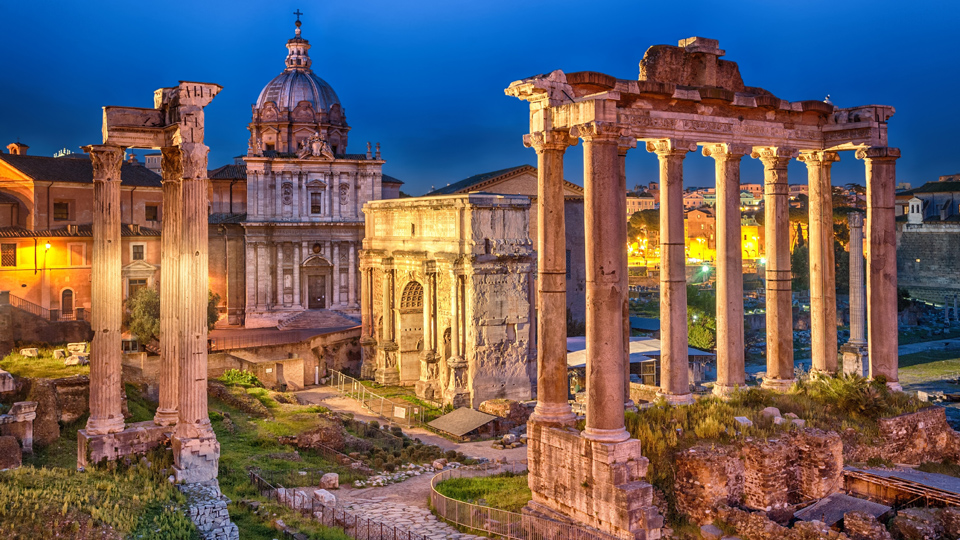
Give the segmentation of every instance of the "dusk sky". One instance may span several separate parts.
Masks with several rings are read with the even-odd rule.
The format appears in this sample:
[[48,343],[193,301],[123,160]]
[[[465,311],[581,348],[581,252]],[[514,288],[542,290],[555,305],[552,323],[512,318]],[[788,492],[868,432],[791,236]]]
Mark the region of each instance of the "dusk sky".
[[[838,107],[887,103],[898,110],[889,123],[890,145],[899,147],[898,180],[918,185],[959,171],[960,108],[953,101],[960,87],[957,44],[958,8],[955,2],[847,1],[642,2],[390,1],[321,2],[304,0],[157,2],[105,1],[36,3],[0,1],[0,45],[5,54],[0,76],[0,140],[3,146],[20,138],[36,156],[101,142],[101,106],[108,105],[151,107],[153,90],[185,80],[219,83],[225,88],[206,110],[206,135],[212,169],[246,152],[251,106],[265,84],[282,71],[286,41],[294,35],[294,10],[303,11],[303,37],[310,40],[314,71],[336,89],[351,128],[348,152],[365,152],[366,141],[381,142],[386,173],[405,181],[404,191],[416,195],[478,173],[536,162],[535,152],[522,146],[521,136],[528,130],[528,104],[503,94],[512,81],[557,69],[570,72],[590,69],[626,79],[637,78],[639,61],[650,44],[672,44],[691,35],[718,39],[727,59],[738,63],[746,85],[760,86],[787,100],[823,99],[828,93]],[[657,179],[656,158],[639,147],[628,156],[628,186]],[[686,185],[713,185],[713,160],[694,153],[686,159]],[[863,163],[846,151],[834,168],[834,184],[864,181]],[[581,145],[567,151],[565,177],[582,184]],[[763,172],[758,160],[743,159],[742,180],[759,183]],[[790,169],[790,182],[806,182],[805,166],[795,162]]]

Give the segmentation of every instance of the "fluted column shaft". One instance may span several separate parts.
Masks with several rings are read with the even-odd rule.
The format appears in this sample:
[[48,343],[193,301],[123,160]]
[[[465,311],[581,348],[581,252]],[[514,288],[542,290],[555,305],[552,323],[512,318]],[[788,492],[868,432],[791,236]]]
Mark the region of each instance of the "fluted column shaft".
[[762,161],[764,167],[765,201],[765,246],[767,262],[766,275],[767,284],[766,313],[767,352],[767,371],[763,387],[779,390],[787,390],[794,383],[794,371],[792,309],[792,280],[789,238],[789,187],[787,179],[787,168],[789,161],[797,155],[796,150],[786,148],[764,147],[751,154]]
[[182,200],[181,185],[183,173],[181,153],[179,147],[167,147],[162,149],[163,205],[161,240],[160,321],[160,352],[161,359],[159,389],[159,404],[153,421],[158,425],[175,425],[179,417],[179,375],[181,359],[180,354],[180,270],[179,266],[182,216]]
[[340,294],[341,280],[342,278],[340,270],[341,267],[340,262],[340,243],[336,241],[332,243],[333,273],[332,279],[333,283],[333,296],[332,301],[334,306],[338,306],[340,303]]
[[850,212],[848,216],[849,236],[849,284],[850,336],[849,343],[862,346],[867,344],[866,339],[865,325],[866,309],[864,290],[864,268],[863,245],[864,238],[863,225],[863,215],[859,212]]
[[896,159],[900,157],[900,149],[885,147],[871,147],[857,151],[857,158],[865,160],[867,188],[867,209],[866,236],[869,240],[867,251],[866,279],[867,285],[867,331],[870,371],[870,377],[884,376],[889,387],[897,390],[901,389],[898,379],[898,329],[895,213],[894,209],[896,180],[895,167]]
[[538,160],[537,230],[537,359],[538,365],[537,404],[531,420],[560,425],[572,425],[575,419],[568,401],[569,387],[567,375],[566,350],[566,240],[565,235],[563,161],[564,152],[569,145],[576,144],[576,139],[571,139],[567,132],[533,132],[523,138],[525,145],[536,149]]
[[832,163],[840,160],[837,152],[803,152],[798,159],[806,163],[808,172],[809,236],[809,264],[811,307],[811,353],[813,370],[831,374],[836,372],[838,367],[837,324],[833,216],[831,176]]
[[618,189],[620,182],[618,148],[619,131],[614,127],[598,122],[577,126],[577,134],[584,142],[585,225],[586,293],[586,350],[587,404],[586,427],[582,435],[587,439],[606,442],[619,442],[629,439],[624,423],[623,316],[623,269],[622,258],[626,240],[626,223],[617,200],[624,196]]
[[661,336],[660,394],[671,403],[689,403],[692,399],[689,387],[689,376],[685,247],[683,196],[683,160],[688,152],[696,148],[695,144],[683,141],[665,139],[647,143],[647,150],[656,153],[659,161],[660,194],[660,302]]
[[716,284],[717,364],[717,382],[714,388],[714,394],[726,395],[745,384],[743,306],[743,284],[740,197],[740,165],[742,157],[750,152],[750,148],[740,145],[716,144],[704,147],[704,155],[715,158],[716,174],[716,197],[717,205],[716,228],[717,247]]
[[180,286],[182,293],[180,306],[182,335],[181,348],[182,358],[179,391],[179,423],[177,429],[177,437],[188,438],[213,436],[208,415],[207,398],[207,340],[208,266],[208,224],[207,211],[208,199],[207,162],[208,148],[201,143],[182,143],[184,177],[182,181],[182,208],[183,220],[181,229],[182,239],[180,258]]
[[94,175],[93,249],[91,289],[92,328],[94,335],[91,345],[90,374],[90,415],[86,425],[87,435],[96,435],[119,432],[125,428],[121,407],[121,332],[122,310],[121,243],[120,173],[124,150],[118,147],[95,145],[83,148],[90,154]]

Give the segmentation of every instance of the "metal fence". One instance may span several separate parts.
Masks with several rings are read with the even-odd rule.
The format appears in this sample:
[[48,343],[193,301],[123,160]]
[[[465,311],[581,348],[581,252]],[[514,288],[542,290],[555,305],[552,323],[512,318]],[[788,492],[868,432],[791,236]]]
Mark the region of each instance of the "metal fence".
[[82,321],[91,322],[90,310],[82,308],[78,308],[70,310],[48,309],[27,300],[11,294],[4,290],[0,297],[0,305],[9,305],[43,319],[53,322]]
[[329,378],[329,386],[336,388],[338,392],[359,402],[365,408],[383,419],[396,423],[411,426],[424,423],[425,407],[397,398],[388,398],[373,392],[358,380],[338,371],[331,370]]
[[[431,481],[431,504],[436,515],[445,521],[483,533],[512,540],[596,540],[600,535],[595,531],[560,522],[483,506],[453,499],[440,494],[436,489],[437,484],[446,480],[465,476],[464,469],[449,469],[436,474]],[[508,464],[501,468],[503,473],[511,469],[517,473],[519,463],[526,469],[526,462],[515,462],[512,467]]]

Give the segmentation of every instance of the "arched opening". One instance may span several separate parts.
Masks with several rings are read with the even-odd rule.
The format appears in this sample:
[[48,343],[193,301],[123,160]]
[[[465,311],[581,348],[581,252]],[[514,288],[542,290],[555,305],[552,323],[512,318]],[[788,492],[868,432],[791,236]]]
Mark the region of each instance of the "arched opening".
[[65,318],[72,318],[74,310],[74,292],[70,289],[64,289],[61,295],[61,316]]
[[306,303],[306,309],[326,309],[331,294],[332,280],[332,267],[328,261],[319,255],[314,255],[305,261],[301,267],[301,291],[305,293]]
[[400,362],[400,377],[401,383],[412,383],[419,380],[420,365],[419,352],[423,346],[424,330],[423,326],[424,318],[423,312],[424,308],[423,287],[419,282],[411,281],[403,289],[398,303],[400,324],[399,342]]

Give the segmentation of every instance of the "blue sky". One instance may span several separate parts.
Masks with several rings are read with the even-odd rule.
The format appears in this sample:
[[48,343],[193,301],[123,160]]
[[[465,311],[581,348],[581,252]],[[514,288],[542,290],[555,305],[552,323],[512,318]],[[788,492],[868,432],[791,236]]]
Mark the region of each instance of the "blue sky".
[[[898,109],[890,124],[890,144],[901,148],[897,179],[917,185],[960,170],[957,148],[960,110],[955,103],[960,74],[955,36],[960,18],[955,2],[817,1],[639,2],[394,1],[320,2],[314,0],[154,2],[108,1],[30,3],[0,0],[0,46],[5,58],[0,73],[0,141],[4,146],[18,137],[40,156],[100,141],[101,105],[152,106],[152,91],[184,79],[219,83],[225,88],[207,109],[206,120],[211,169],[245,152],[250,109],[262,87],[283,69],[286,40],[293,36],[293,10],[303,10],[303,36],[312,43],[313,69],[337,91],[351,125],[349,151],[364,152],[366,141],[381,142],[386,173],[406,181],[405,191],[416,194],[483,172],[536,161],[534,151],[522,147],[521,136],[527,129],[527,104],[502,93],[511,81],[556,69],[600,71],[620,78],[635,78],[646,47],[696,35],[718,39],[727,59],[737,62],[746,85],[764,87],[785,100],[822,99],[826,94],[840,107],[879,103]],[[628,156],[628,185],[656,179],[656,158],[639,148]],[[713,185],[713,160],[693,154],[685,160],[687,185]],[[846,151],[834,168],[834,184],[863,181],[863,164]],[[581,148],[567,151],[566,178],[582,182]],[[760,182],[763,172],[757,160],[745,158],[742,180]],[[796,163],[790,168],[791,182],[806,181],[804,165]]]

